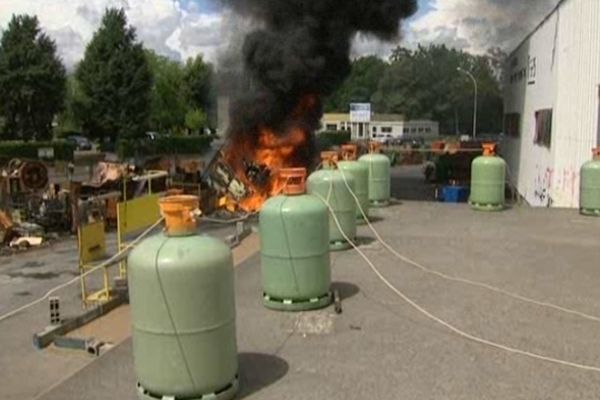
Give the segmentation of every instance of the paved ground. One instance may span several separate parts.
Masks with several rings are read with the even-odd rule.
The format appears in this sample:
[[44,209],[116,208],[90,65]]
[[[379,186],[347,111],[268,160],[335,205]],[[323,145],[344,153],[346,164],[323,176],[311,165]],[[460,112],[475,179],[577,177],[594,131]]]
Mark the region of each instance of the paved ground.
[[[485,399],[597,399],[600,388],[600,375],[511,355],[464,340],[429,320],[404,303],[377,279],[353,251],[334,254],[333,275],[344,294],[344,313],[337,317],[330,309],[314,313],[287,314],[267,311],[260,304],[259,258],[254,256],[236,269],[238,320],[238,337],[243,384],[240,398],[257,399]],[[464,205],[407,202],[378,212],[377,229],[401,252],[435,269],[497,285],[532,297],[600,315],[600,307],[597,233],[600,220],[582,218],[575,211],[519,208],[496,214],[474,213]],[[529,305],[479,289],[444,281],[424,274],[392,258],[378,243],[368,240],[372,235],[363,227],[363,249],[391,281],[429,311],[471,333],[512,346],[572,361],[600,366],[600,349],[597,345],[597,324],[549,310]],[[131,342],[124,343],[43,396],[42,400],[95,399],[134,399],[134,375],[131,362]]]
[[[312,313],[290,314],[271,312],[263,308],[260,302],[259,257],[252,257],[236,268],[237,321],[242,387],[240,398],[272,400],[289,399],[512,399],[597,399],[600,391],[600,374],[559,366],[504,353],[460,338],[418,313],[385,287],[353,251],[333,254],[333,277],[343,294],[344,313],[338,317],[330,309]],[[431,268],[503,287],[509,290],[600,316],[600,272],[597,261],[599,254],[597,236],[600,220],[580,217],[575,211],[519,208],[496,214],[474,213],[466,205],[451,205],[429,202],[405,202],[376,212],[378,219],[375,226],[396,249]],[[598,324],[546,309],[526,304],[476,288],[444,281],[416,270],[393,258],[373,238],[367,228],[360,228],[362,248],[391,281],[427,310],[468,332],[515,347],[570,361],[600,366],[600,349],[597,337]],[[135,399],[130,339],[93,362],[79,362],[73,357],[68,358],[70,365],[62,368],[66,379],[43,393],[39,398],[45,400]],[[18,374],[1,361],[4,357],[0,351],[0,381],[22,381],[28,370],[20,365]],[[34,317],[24,313],[11,328],[17,330],[34,323]],[[49,357],[46,351],[30,367],[38,371],[40,358]],[[0,395],[2,399],[25,399],[31,396],[11,396]],[[46,363],[47,375],[59,375]],[[0,340],[5,344],[5,328],[1,327]],[[404,188],[395,184],[395,193]]]
[[[94,359],[80,353],[55,349],[43,351],[35,350],[32,343],[33,334],[42,330],[49,322],[48,304],[44,302],[14,317],[0,323],[0,400],[22,400],[34,398],[90,363]],[[43,296],[47,291],[76,277],[78,273],[77,245],[75,239],[56,243],[50,247],[0,258],[0,315],[19,307]],[[62,316],[76,315],[82,312],[80,286],[76,284],[56,294],[61,298]],[[105,324],[99,323],[94,329],[94,336],[100,339],[111,341],[119,341],[123,336],[123,330],[102,336],[105,331]],[[204,224],[201,228],[216,236],[224,237],[233,233],[234,228],[227,226]],[[109,254],[116,252],[116,239],[114,234],[107,237]],[[122,321],[125,318],[117,313],[112,316],[112,322],[124,325]],[[99,281],[99,277],[91,277],[92,284]],[[88,332],[84,330],[81,337],[88,337]]]
[[413,166],[409,166],[397,167],[392,170],[392,195],[397,199],[405,201],[435,201],[436,184],[434,184],[425,182],[424,175],[424,165],[415,165]]

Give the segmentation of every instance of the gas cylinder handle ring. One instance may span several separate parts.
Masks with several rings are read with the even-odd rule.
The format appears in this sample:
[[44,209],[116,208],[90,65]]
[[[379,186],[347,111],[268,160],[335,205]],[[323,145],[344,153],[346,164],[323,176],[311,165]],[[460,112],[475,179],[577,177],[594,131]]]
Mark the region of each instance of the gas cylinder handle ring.
[[496,153],[496,143],[483,143],[482,145],[483,151],[483,155],[486,156],[494,156]]
[[357,158],[358,152],[358,148],[356,144],[351,143],[349,144],[342,145],[342,159],[346,161],[355,161]]
[[283,183],[282,192],[287,195],[297,195],[306,193],[306,182],[307,172],[306,168],[284,168],[279,171],[279,175],[280,179],[284,181]]
[[376,153],[380,152],[382,145],[382,143],[375,141],[369,141],[368,145],[370,154],[371,153]]
[[321,153],[321,158],[323,167],[332,168],[336,168],[339,161],[339,153],[335,151],[324,151],[322,152]]

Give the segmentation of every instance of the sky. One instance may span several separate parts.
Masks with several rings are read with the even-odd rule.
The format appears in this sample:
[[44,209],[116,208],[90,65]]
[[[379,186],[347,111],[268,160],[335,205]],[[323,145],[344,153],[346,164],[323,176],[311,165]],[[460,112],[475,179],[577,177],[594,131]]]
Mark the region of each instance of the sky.
[[[107,7],[121,7],[125,9],[129,20],[137,29],[139,39],[160,54],[179,60],[183,60],[201,54],[210,61],[216,62],[235,32],[247,24],[227,11],[220,8],[215,0],[0,0],[0,30],[5,29],[12,15],[24,13],[37,15],[44,30],[56,41],[60,55],[69,69],[82,58],[86,45],[91,39],[100,22],[102,14]],[[400,39],[393,43],[383,43],[360,34],[355,40],[352,55],[356,57],[371,54],[387,57],[393,48],[401,44],[411,48],[420,43],[442,43],[474,53],[484,53],[489,47],[500,47],[508,51],[515,47],[526,34],[549,13],[559,0],[419,0],[419,12],[404,24]]]

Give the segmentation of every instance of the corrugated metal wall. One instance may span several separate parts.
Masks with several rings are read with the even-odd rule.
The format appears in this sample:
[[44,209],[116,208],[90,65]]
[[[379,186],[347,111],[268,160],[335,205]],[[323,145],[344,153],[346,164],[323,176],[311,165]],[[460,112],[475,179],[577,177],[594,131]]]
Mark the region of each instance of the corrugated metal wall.
[[[504,145],[505,155],[512,171],[512,179],[521,194],[533,206],[579,207],[579,171],[582,164],[590,159],[592,147],[598,146],[600,101],[599,97],[600,71],[600,0],[566,0],[511,57],[507,66],[507,75],[526,65],[529,74],[524,81],[507,85],[505,100],[506,112],[517,112],[521,114],[521,138],[508,138]],[[552,143],[550,149],[534,143],[535,131],[535,110],[553,108],[553,122]],[[535,59],[535,79],[530,78],[531,59]]]
[[552,202],[549,172],[552,168],[554,161],[551,149],[535,143],[536,128],[535,111],[555,108],[557,73],[556,54],[553,50],[556,42],[558,23],[557,15],[553,15],[544,22],[533,35],[518,48],[510,57],[507,76],[509,80],[506,84],[505,113],[518,113],[520,117],[520,132],[518,138],[508,138],[501,148],[508,163],[510,180],[516,185],[520,193],[532,206],[549,206]]
[[555,140],[553,140],[552,149],[555,158],[552,191],[557,207],[579,207],[579,174],[581,165],[591,159],[591,148],[598,146],[598,135],[600,68],[600,0],[568,0],[556,11],[559,19],[557,95],[555,118]]

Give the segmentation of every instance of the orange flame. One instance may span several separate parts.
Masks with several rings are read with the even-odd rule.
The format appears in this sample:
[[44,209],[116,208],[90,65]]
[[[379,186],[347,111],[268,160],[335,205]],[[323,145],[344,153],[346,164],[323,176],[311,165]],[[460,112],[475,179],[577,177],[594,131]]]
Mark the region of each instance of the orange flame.
[[[279,134],[269,127],[263,126],[259,127],[258,135],[239,135],[235,142],[231,142],[225,154],[225,159],[234,171],[237,178],[245,184],[250,191],[249,195],[238,203],[238,207],[247,212],[257,212],[270,197],[278,195],[282,192],[285,182],[278,178],[278,171],[284,168],[298,167],[303,165],[298,165],[297,151],[309,142],[311,133],[297,125],[293,125],[283,134]],[[303,97],[292,114],[292,120],[301,119],[304,114],[312,110],[317,105],[317,97],[310,95]],[[265,175],[266,182],[259,184],[248,177],[244,161],[252,163],[261,169]],[[231,210],[231,201],[227,208]]]

